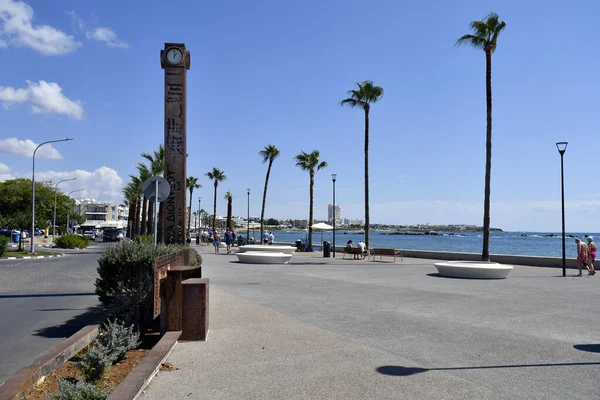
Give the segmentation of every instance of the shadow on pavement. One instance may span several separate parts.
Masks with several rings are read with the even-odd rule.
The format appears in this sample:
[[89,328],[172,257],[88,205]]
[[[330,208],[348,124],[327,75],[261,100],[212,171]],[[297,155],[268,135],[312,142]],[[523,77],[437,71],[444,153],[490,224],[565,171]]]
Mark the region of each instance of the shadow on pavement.
[[382,374],[392,376],[408,376],[429,371],[443,371],[466,370],[497,369],[520,368],[556,367],[587,366],[600,365],[600,362],[583,362],[579,363],[559,363],[535,364],[500,365],[469,367],[430,368],[407,367],[390,365],[378,367],[376,371]]
[[581,351],[600,353],[600,344],[577,344],[579,345],[574,345],[574,348]]
[[65,338],[69,337],[85,326],[85,325],[102,323],[106,316],[106,310],[102,307],[88,307],[85,312],[75,316],[63,323],[59,325],[42,328],[33,333],[36,336],[50,338]]
[[0,295],[0,299],[7,298],[27,298],[50,297],[62,297],[85,296],[95,296],[98,294],[91,292],[87,292],[83,293],[53,293],[31,294],[16,294]]

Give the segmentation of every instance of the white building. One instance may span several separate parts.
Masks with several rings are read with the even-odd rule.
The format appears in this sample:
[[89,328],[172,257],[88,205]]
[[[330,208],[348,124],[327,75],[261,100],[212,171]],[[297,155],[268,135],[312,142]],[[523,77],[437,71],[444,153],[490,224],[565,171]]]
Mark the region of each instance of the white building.
[[97,202],[93,199],[83,199],[78,201],[74,210],[86,219],[80,226],[82,228],[98,228],[100,229],[110,227],[123,228],[127,228],[128,213],[129,211],[127,207],[121,205],[121,206],[108,202]]

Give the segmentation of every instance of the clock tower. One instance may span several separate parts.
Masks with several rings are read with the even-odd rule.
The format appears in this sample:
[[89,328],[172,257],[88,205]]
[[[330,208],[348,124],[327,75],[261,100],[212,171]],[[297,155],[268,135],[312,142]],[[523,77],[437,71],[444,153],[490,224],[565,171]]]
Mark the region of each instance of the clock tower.
[[161,68],[165,70],[164,81],[164,149],[165,153],[164,166],[164,177],[170,185],[170,194],[164,202],[164,213],[162,217],[163,236],[165,244],[186,244],[186,181],[187,177],[186,170],[186,159],[187,155],[186,142],[186,73],[190,68],[190,54],[183,43],[165,43],[165,47],[160,53]]

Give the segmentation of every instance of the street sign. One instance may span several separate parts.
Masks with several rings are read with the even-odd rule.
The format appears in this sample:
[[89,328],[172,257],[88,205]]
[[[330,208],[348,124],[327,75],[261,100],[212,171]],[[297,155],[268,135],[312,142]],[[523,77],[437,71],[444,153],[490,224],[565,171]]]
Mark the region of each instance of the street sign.
[[169,196],[170,192],[170,186],[167,181],[167,180],[160,176],[152,176],[146,180],[143,184],[143,192],[145,197],[150,201],[155,201],[156,183],[158,181],[158,202],[162,202]]

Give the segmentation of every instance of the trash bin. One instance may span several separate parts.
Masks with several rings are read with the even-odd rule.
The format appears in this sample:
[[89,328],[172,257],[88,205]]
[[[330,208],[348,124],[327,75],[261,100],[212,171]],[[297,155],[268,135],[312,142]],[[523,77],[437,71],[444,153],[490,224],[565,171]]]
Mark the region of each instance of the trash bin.
[[19,243],[20,241],[20,233],[18,232],[13,232],[12,235],[12,241],[15,243]]
[[323,257],[325,258],[329,258],[330,256],[331,249],[331,245],[328,241],[324,241],[323,244]]
[[299,239],[295,241],[296,246],[296,250],[297,252],[301,252],[302,250],[302,241],[303,240]]
[[199,245],[200,243],[200,235],[199,231],[196,235],[196,245]]

